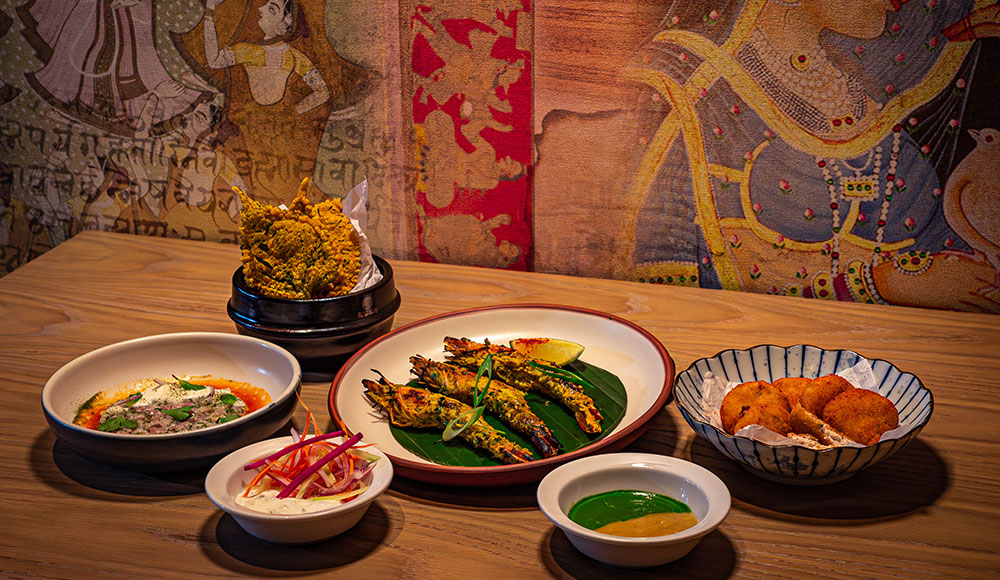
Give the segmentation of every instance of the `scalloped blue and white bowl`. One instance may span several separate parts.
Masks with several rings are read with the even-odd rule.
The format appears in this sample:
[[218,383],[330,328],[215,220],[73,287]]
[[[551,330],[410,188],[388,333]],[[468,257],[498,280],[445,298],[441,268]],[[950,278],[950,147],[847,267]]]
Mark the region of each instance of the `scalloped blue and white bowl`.
[[[795,485],[817,485],[839,482],[890,457],[915,439],[929,420],[933,410],[933,395],[917,377],[884,360],[869,359],[851,350],[826,350],[810,345],[779,346],[773,345],[759,345],[746,350],[725,350],[712,357],[697,360],[677,376],[674,389],[677,407],[687,422],[697,434],[751,473],[768,480]],[[901,424],[912,424],[913,428],[899,439],[887,439],[866,447],[844,447],[816,450],[797,445],[769,445],[745,437],[733,436],[712,425],[708,415],[702,408],[704,375],[709,372],[730,382],[740,383],[757,380],[773,381],[785,377],[815,377],[833,374],[859,363],[863,359],[868,360],[872,368],[878,392],[893,402],[899,413]]]

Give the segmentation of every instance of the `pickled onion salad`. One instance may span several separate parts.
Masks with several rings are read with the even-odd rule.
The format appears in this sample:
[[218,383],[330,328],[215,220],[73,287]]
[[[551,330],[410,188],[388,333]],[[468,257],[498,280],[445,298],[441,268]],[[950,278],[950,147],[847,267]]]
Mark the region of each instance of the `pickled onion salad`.
[[292,429],[293,443],[270,455],[243,466],[245,471],[258,471],[241,494],[235,498],[236,503],[256,511],[275,514],[294,514],[318,511],[353,500],[371,486],[371,473],[380,457],[363,450],[372,444],[358,445],[363,435],[358,432],[338,443],[333,440],[345,436],[344,430],[327,433],[318,432],[310,437],[305,431],[300,435]]

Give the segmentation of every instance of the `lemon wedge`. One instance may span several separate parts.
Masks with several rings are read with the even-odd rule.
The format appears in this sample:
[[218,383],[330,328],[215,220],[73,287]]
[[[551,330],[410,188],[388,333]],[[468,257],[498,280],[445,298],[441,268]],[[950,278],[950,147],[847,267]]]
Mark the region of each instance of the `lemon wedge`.
[[546,361],[556,366],[563,366],[577,360],[585,349],[583,345],[567,340],[552,338],[523,338],[510,341],[511,348],[525,356]]

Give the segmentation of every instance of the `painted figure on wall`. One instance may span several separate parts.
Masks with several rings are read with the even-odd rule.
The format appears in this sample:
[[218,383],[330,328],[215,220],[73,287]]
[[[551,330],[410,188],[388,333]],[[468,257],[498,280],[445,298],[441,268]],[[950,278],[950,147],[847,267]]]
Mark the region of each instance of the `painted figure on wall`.
[[107,158],[98,158],[94,164],[89,164],[85,172],[85,185],[91,193],[85,201],[80,220],[83,228],[122,233],[135,233],[136,222],[143,218],[148,218],[147,211],[139,203],[139,197],[136,193],[138,186],[130,177],[128,171]]
[[323,2],[300,2],[296,0],[207,0],[204,19],[199,30],[180,36],[180,46],[193,67],[203,69],[226,96],[224,116],[240,130],[239,147],[227,147],[228,155],[240,165],[251,196],[262,201],[286,201],[294,194],[302,177],[313,175],[319,147],[329,121],[356,114],[353,108],[364,95],[361,88],[373,73],[340,57],[330,44],[326,34],[327,11]]
[[970,15],[976,6],[970,1],[896,4],[890,12],[885,2],[750,0],[708,9],[677,1],[630,78],[647,86],[645,148],[626,198],[625,227],[618,239],[617,276],[636,280],[833,299],[1000,312],[996,263],[998,182],[994,179],[961,187],[979,202],[955,204],[947,179],[961,159],[955,152],[971,128],[986,162],[993,129],[967,126],[963,113],[972,82],[983,73],[978,44],[945,27]]
[[[40,97],[68,117],[105,131],[125,135],[131,135],[146,99],[159,85],[174,81],[159,58],[154,41],[156,8],[154,0],[32,0],[17,9],[25,28],[23,34],[44,65],[39,71],[25,73],[26,81]],[[190,112],[198,102],[209,99],[211,95],[195,88],[184,87],[164,102],[153,122],[157,131],[177,117]]]
[[[20,89],[15,86],[9,84],[4,80],[0,78],[0,106],[11,101],[19,95]],[[13,19],[3,12],[0,12],[0,38],[7,34],[13,23]]]
[[[166,4],[150,0],[74,0],[68,3],[28,0],[15,9],[23,27],[14,28],[14,20],[0,11],[0,32],[5,44],[0,90],[0,141],[4,195],[0,199],[0,276],[85,228],[235,243],[240,205],[231,188],[236,185],[262,201],[288,201],[303,177],[312,175],[326,195],[339,195],[357,184],[336,182],[337,168],[348,162],[359,165],[354,178],[385,179],[389,167],[368,165],[384,135],[377,120],[366,126],[372,108],[386,105],[368,89],[378,74],[369,63],[350,62],[335,52],[333,38],[350,53],[354,42],[377,42],[356,25],[356,19],[382,19],[381,6],[347,11],[342,3],[287,0],[208,0],[204,13],[198,1]],[[337,140],[350,144],[354,158],[335,151]],[[373,119],[389,118],[383,109]]]
[[294,191],[302,177],[311,174],[319,141],[329,108],[330,87],[315,59],[308,55],[313,52],[311,33],[305,9],[295,0],[269,0],[263,4],[248,2],[239,15],[240,20],[231,42],[220,44],[215,13],[224,0],[207,0],[203,27],[205,61],[209,69],[227,70],[228,119],[239,127],[251,169],[250,180],[254,197],[274,201],[284,200]]
[[[202,103],[173,130],[157,138],[166,168],[161,179],[151,178],[148,166],[134,156],[128,157],[132,172],[142,189],[160,188],[161,192],[141,192],[139,196],[163,199],[162,205],[157,213],[157,220],[165,230],[165,236],[199,239],[206,239],[210,233],[229,235],[229,241],[237,241],[240,203],[232,188],[248,189],[235,162],[226,155],[224,145],[234,131],[222,117],[222,109],[214,104]],[[154,117],[159,104],[159,99],[153,95],[140,115],[140,121],[145,121]],[[148,131],[140,129],[135,136],[144,141],[150,138]],[[141,122],[140,127],[149,127],[149,122]]]

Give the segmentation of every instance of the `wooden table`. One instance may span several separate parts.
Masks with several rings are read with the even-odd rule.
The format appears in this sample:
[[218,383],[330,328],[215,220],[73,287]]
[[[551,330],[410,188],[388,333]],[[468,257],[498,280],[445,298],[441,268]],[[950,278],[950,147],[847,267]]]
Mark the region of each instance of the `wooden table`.
[[[224,310],[239,252],[235,246],[91,232],[84,232],[0,280],[0,502],[0,576],[39,578],[279,577],[408,578],[648,578],[802,577],[809,574],[840,578],[997,578],[1000,570],[1000,318],[995,316],[855,304],[419,263],[392,262],[403,301],[395,326],[452,310],[503,303],[563,303],[614,313],[645,327],[663,342],[681,371],[698,357],[763,343],[809,343],[828,348],[851,348],[868,356],[888,359],[919,376],[935,395],[935,413],[918,440],[892,458],[840,484],[806,489],[769,483],[743,471],[694,435],[671,402],[630,450],[675,455],[709,468],[725,481],[734,497],[730,517],[686,558],[658,569],[621,571],[581,556],[534,505],[535,485],[496,489],[444,488],[398,478],[357,527],[330,542],[306,547],[280,547],[255,540],[212,504],[203,491],[205,469],[154,476],[106,468],[78,456],[56,440],[44,421],[39,394],[48,377],[64,363],[99,346],[145,335],[181,331],[236,332]],[[308,404],[325,415],[328,383],[307,383],[302,391]]]

